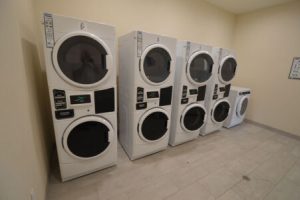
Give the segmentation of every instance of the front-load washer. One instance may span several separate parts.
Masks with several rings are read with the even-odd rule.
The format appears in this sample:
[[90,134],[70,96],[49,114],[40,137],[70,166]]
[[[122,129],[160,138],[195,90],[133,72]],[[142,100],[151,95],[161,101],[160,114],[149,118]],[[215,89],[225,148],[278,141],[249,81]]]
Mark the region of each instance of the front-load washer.
[[131,160],[132,160],[166,149],[168,145],[171,114],[172,93],[174,81],[176,50],[176,39],[164,36],[138,31],[134,31],[119,38],[119,110],[119,119],[120,123],[119,140],[122,146]]
[[212,77],[213,68],[216,62],[213,52],[213,47],[186,41],[181,41],[177,43],[175,82],[173,97],[171,130],[169,144],[173,146],[198,138],[200,130],[206,122],[207,114],[204,103],[206,92],[207,84]]
[[230,128],[234,126],[238,125],[242,123],[245,117],[246,112],[250,96],[251,91],[249,88],[245,88],[233,86],[232,88],[231,86],[229,97],[229,101],[232,107],[232,108],[227,119],[226,120],[223,126],[227,128]]
[[230,103],[228,99],[229,94],[231,85],[231,82],[234,77],[236,73],[237,63],[234,51],[222,48],[214,48],[213,52],[218,59],[218,64],[213,70],[213,77],[210,82],[208,88],[208,94],[205,100],[205,107],[209,113],[208,115],[207,122],[201,130],[199,135],[205,135],[216,131],[222,128],[224,122],[230,113],[231,107]]
[[117,138],[116,85],[115,48],[115,27],[82,20],[45,13],[43,16],[44,20],[43,24],[45,32],[44,43],[44,49],[45,61],[51,106],[58,157],[61,175],[63,182],[116,164],[117,156]]

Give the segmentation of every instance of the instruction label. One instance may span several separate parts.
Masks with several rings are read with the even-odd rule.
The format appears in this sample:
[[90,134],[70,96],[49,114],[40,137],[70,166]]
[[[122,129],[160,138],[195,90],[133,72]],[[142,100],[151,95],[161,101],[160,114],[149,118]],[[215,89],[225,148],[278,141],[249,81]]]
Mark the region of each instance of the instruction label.
[[141,57],[142,53],[142,46],[143,40],[143,36],[141,31],[138,31],[137,34],[137,56],[140,57]]
[[293,61],[290,72],[289,77],[289,79],[300,79],[300,57],[295,57],[293,60]]
[[44,16],[44,25],[45,31],[46,47],[48,48],[52,48],[54,45],[54,36],[53,23],[53,19],[51,14],[45,13]]

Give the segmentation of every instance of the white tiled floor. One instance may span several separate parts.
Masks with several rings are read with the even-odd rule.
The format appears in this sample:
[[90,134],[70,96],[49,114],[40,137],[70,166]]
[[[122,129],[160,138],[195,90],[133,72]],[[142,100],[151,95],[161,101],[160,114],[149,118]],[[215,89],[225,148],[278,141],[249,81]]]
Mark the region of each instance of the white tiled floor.
[[48,191],[48,200],[136,200],[156,200],[160,199],[201,200],[257,200],[261,199],[272,200],[300,200],[300,141],[285,135],[279,134],[249,123],[228,130],[224,129],[217,133],[209,135],[176,147],[169,148],[165,151],[134,161],[129,161],[123,150],[119,146],[119,158],[118,165],[62,184],[54,171],[51,176]]

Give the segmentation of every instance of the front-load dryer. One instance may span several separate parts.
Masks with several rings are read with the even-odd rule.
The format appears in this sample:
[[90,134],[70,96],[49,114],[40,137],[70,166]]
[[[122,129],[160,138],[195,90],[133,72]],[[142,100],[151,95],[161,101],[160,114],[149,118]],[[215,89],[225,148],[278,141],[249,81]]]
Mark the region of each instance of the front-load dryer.
[[175,89],[173,94],[172,115],[171,130],[169,144],[173,146],[198,138],[200,130],[206,122],[207,114],[204,103],[206,92],[207,84],[212,77],[214,64],[216,63],[213,51],[213,47],[205,45],[194,43],[187,41],[181,41],[177,43],[176,71],[175,74]]
[[45,31],[44,46],[45,61],[55,136],[60,169],[62,180],[64,181],[84,175],[116,164],[117,156],[117,129],[116,96],[115,41],[115,27],[82,20],[45,13],[43,22]]
[[205,135],[216,131],[221,129],[230,112],[231,108],[230,103],[228,99],[229,94],[231,85],[231,82],[234,77],[236,73],[237,63],[235,55],[233,51],[227,49],[221,48],[214,48],[214,53],[218,61],[217,66],[213,70],[213,77],[210,82],[208,88],[208,94],[205,100],[205,107],[209,113],[208,115],[207,122],[201,130],[199,135]]
[[248,88],[237,87],[233,86],[230,91],[229,97],[229,101],[232,107],[232,108],[227,119],[226,120],[223,126],[227,128],[230,128],[234,126],[238,125],[242,123],[245,117],[246,112],[250,96],[251,90]]
[[171,108],[175,69],[176,47],[176,39],[164,36],[138,31],[134,31],[119,38],[119,108],[120,110],[119,115],[120,125],[119,138],[120,142],[130,159],[133,160],[159,151],[167,148],[168,144],[171,115]]

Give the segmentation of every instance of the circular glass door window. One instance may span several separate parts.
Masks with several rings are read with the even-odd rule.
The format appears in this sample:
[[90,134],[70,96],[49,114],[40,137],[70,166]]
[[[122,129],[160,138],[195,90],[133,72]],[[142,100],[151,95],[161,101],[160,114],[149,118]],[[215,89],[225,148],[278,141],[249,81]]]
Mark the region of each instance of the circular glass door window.
[[228,102],[224,101],[219,103],[218,103],[213,112],[213,116],[215,121],[218,122],[223,122],[227,117],[229,113],[230,106]]
[[193,59],[189,67],[189,72],[191,77],[195,82],[200,83],[207,81],[211,76],[212,74],[213,63],[213,59],[207,54],[200,54],[193,58]]
[[240,110],[239,111],[239,115],[242,116],[245,114],[248,104],[248,98],[244,98],[241,103]]
[[200,129],[201,127],[204,123],[204,121],[206,113],[203,108],[199,107],[191,107],[193,108],[189,109],[183,117],[183,123],[184,127],[188,130],[193,131]]
[[228,81],[232,80],[235,75],[236,67],[237,67],[237,63],[235,59],[231,57],[229,58],[227,58],[221,67],[221,77],[224,81],[228,82]]
[[165,49],[158,47],[151,49],[146,55],[144,59],[143,65],[143,69],[146,76],[151,82],[158,83],[162,82],[167,79],[170,73],[171,57],[168,52]]
[[144,138],[148,140],[153,141],[157,140],[163,137],[167,131],[168,120],[168,116],[165,114],[161,112],[153,112],[146,117],[142,123],[141,127],[141,131]]
[[72,81],[81,84],[93,84],[101,80],[106,74],[108,72],[106,64],[106,57],[107,53],[103,46],[97,41],[90,37],[86,36],[73,36],[65,40],[60,46],[57,53],[57,61],[60,69],[64,75]]
[[67,140],[67,146],[71,153],[78,157],[87,158],[94,157],[100,154],[104,151],[106,150],[110,143],[109,140],[109,128],[105,125],[99,122],[93,121],[88,121],[79,124],[72,129],[68,135]]

